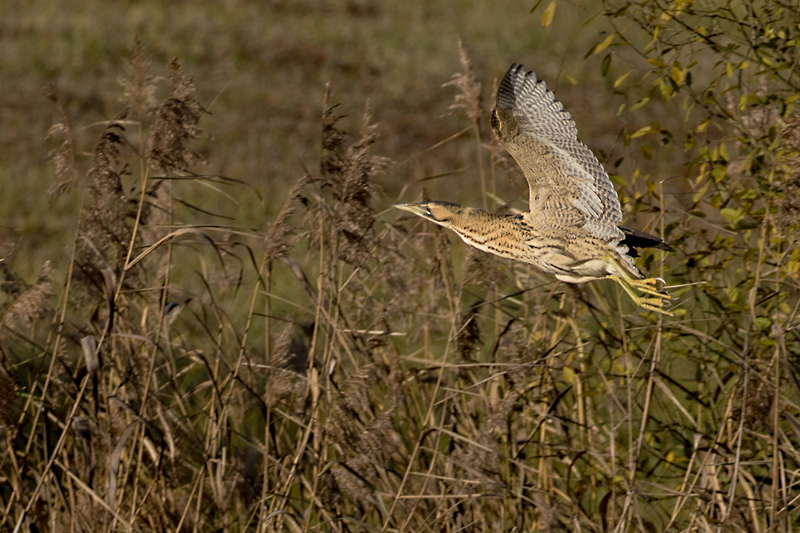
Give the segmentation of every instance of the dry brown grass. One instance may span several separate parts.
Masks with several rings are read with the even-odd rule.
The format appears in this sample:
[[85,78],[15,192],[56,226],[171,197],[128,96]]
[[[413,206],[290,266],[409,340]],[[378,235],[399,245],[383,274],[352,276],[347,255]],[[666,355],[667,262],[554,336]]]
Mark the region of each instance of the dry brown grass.
[[[322,132],[320,165],[297,180],[265,231],[219,223],[222,215],[184,199],[189,186],[212,186],[220,197],[253,194],[239,180],[197,173],[199,125],[204,115],[189,79],[174,60],[168,97],[150,116],[152,80],[143,51],[136,46],[124,97],[138,117],[107,122],[84,169],[69,162],[74,140],[63,140],[57,152],[60,182],[74,168],[85,194],[71,263],[54,266],[64,284],[57,288],[46,269],[30,288],[3,262],[0,478],[0,530],[33,531],[653,531],[789,531],[798,524],[796,476],[800,468],[796,336],[797,304],[767,327],[734,312],[702,290],[687,287],[679,299],[689,311],[672,321],[636,310],[603,282],[570,289],[527,267],[468,252],[439,227],[389,214],[377,177],[396,168],[388,158],[374,154],[379,131],[366,105],[359,134],[343,132],[328,89],[320,105]],[[474,157],[460,165],[477,165],[491,193],[503,156],[484,132],[481,85],[462,45],[457,104],[477,139]],[[789,267],[768,264],[764,256],[752,260],[765,281],[752,286],[753,314],[764,309],[768,284],[784,275],[783,302],[798,301]],[[671,281],[691,283],[704,274],[667,259],[662,268]],[[719,235],[699,235],[710,247]],[[59,132],[71,135],[64,115]]]

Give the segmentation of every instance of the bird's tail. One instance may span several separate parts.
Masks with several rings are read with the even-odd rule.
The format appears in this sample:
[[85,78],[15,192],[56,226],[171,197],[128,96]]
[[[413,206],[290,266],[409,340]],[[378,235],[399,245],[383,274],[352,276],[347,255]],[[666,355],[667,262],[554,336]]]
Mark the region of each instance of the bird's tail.
[[628,255],[632,257],[638,257],[638,254],[634,248],[654,248],[672,252],[672,248],[661,238],[641,231],[620,227],[620,229],[626,237],[619,243],[628,247],[629,249]]

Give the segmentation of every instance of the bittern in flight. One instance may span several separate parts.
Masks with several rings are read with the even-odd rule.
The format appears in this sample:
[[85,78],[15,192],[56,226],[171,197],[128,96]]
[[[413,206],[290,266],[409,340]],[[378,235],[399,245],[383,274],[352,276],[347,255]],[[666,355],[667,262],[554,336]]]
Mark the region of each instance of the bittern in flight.
[[519,215],[503,215],[445,202],[432,201],[414,204],[399,204],[395,206],[455,231],[466,243],[488,253],[534,265],[564,282],[581,283],[609,277],[620,284],[638,306],[671,316],[663,307],[671,296],[659,289],[657,278],[646,279],[634,264],[637,253],[632,247],[649,247],[672,250],[660,237],[618,226],[622,219],[618,197],[607,174],[590,149],[577,139],[576,127],[569,114],[546,87],[521,66],[512,65],[499,86],[496,103],[491,116],[491,127],[500,143],[507,149],[521,167],[529,185],[529,210]]

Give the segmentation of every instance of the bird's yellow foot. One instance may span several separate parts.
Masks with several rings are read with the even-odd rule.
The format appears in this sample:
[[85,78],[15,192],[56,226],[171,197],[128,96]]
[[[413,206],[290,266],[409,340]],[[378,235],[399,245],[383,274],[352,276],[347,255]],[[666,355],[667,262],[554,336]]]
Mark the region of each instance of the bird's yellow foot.
[[[663,309],[663,306],[671,299],[671,295],[656,288],[659,280],[655,278],[641,280],[637,280],[627,277],[612,275],[610,278],[619,283],[632,299],[637,306],[669,316],[673,316],[673,314]],[[641,296],[635,293],[634,289],[651,296],[654,297]]]
[[663,294],[658,298],[654,298],[640,297],[631,295],[634,302],[640,307],[660,313],[667,316],[674,316],[671,312],[664,310],[663,307],[671,296],[667,294]]
[[667,294],[664,290],[659,289],[659,284],[667,284],[660,278],[650,278],[641,280],[631,279],[628,281],[632,287],[644,293],[656,296],[661,299],[665,299],[667,300],[671,299],[671,295]]

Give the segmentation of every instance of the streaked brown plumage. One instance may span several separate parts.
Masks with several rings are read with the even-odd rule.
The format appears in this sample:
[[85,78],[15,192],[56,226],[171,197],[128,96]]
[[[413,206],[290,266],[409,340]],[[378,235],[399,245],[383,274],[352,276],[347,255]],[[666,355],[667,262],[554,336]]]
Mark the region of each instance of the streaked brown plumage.
[[489,253],[532,264],[566,282],[579,283],[610,277],[619,283],[640,307],[671,315],[661,307],[671,297],[658,289],[658,279],[645,279],[632,260],[638,256],[632,246],[670,250],[669,246],[656,236],[618,226],[622,219],[619,200],[608,176],[589,148],[578,140],[574,122],[546,86],[521,66],[512,65],[499,86],[496,104],[491,117],[492,128],[499,141],[511,154],[523,170],[530,188],[529,210],[519,215],[501,215],[445,202],[425,202],[418,204],[400,204],[396,206],[453,230],[467,243]]

